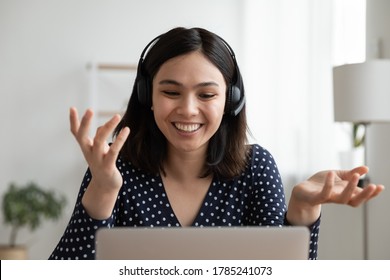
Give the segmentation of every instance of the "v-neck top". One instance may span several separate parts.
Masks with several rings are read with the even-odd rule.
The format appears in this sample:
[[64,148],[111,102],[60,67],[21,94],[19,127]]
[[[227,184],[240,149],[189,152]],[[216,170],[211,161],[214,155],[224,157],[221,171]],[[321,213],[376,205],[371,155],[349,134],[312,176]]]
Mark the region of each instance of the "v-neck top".
[[[82,205],[81,200],[92,177],[89,168],[85,173],[72,216],[64,233],[49,259],[95,259],[95,234],[97,229],[103,227],[181,227],[180,223],[175,215],[165,191],[162,179],[159,174],[152,175],[134,167],[131,163],[118,158],[117,166],[123,177],[123,184],[118,194],[117,200],[110,217],[104,220],[97,220],[90,217]],[[284,189],[279,171],[272,155],[265,149],[255,143],[248,159],[247,166],[240,176],[232,180],[227,181],[219,180],[214,176],[200,209],[191,226],[199,227],[226,226],[288,226],[289,222],[285,219],[287,210],[286,206]],[[317,259],[317,247],[320,218],[309,228],[311,232],[310,249],[308,253],[308,259]]]

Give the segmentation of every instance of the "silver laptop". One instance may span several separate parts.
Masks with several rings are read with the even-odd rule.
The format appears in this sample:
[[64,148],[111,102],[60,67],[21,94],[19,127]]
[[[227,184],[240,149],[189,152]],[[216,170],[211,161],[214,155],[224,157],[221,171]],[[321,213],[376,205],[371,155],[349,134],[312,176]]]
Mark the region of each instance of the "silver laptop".
[[220,227],[153,228],[138,228],[120,227],[111,229],[105,228],[96,231],[96,259],[103,260],[230,260],[255,260],[259,259],[274,260],[308,260],[310,231],[305,227]]

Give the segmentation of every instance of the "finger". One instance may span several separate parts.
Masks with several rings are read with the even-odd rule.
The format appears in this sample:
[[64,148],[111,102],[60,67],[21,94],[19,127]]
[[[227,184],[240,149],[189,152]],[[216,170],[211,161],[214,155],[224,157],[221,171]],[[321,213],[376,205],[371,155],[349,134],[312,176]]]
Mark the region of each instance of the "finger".
[[331,197],[333,186],[334,186],[335,174],[333,171],[329,171],[326,176],[325,181],[325,183],[321,192],[319,196],[319,200],[318,203],[323,203],[329,201]]
[[367,188],[371,188],[375,191],[372,191],[370,195],[366,200],[371,199],[375,197],[381,193],[384,189],[384,187],[385,186],[381,185],[370,184],[368,185],[364,188],[363,189],[363,190]]
[[361,176],[368,173],[369,169],[367,166],[361,166],[357,167],[353,169],[350,171],[352,174],[357,173]]
[[355,173],[357,173],[361,176],[369,172],[367,171],[369,170],[367,166],[359,166],[350,170],[342,170],[338,171],[338,173],[339,177],[345,180],[349,180],[348,181],[353,177]]
[[120,120],[120,116],[118,115],[114,115],[111,119],[102,126],[98,128],[93,142],[94,146],[94,151],[96,151],[98,155],[99,154],[105,153],[109,150],[108,149],[107,139],[114,129],[118,124]]
[[84,130],[88,131],[88,126],[86,129],[84,123],[82,126],[79,120],[77,109],[75,107],[71,107],[69,112],[70,118],[70,128],[72,133],[78,142],[84,156],[87,162],[90,163],[89,160],[90,148],[92,143],[90,138],[86,137],[86,140],[82,141]]
[[372,185],[368,185],[362,189],[360,188],[361,191],[358,194],[351,198],[350,202],[348,204],[354,207],[356,207],[365,202],[369,199],[373,197],[373,195],[376,191],[376,186],[371,184]]
[[93,115],[93,111],[91,109],[87,109],[81,120],[77,135],[77,138],[80,144],[84,146],[85,145],[92,145],[91,140],[89,137],[89,132],[92,120]]
[[79,129],[80,123],[78,117],[78,113],[76,108],[75,107],[71,107],[69,112],[70,124],[70,129],[73,135],[76,136]]
[[114,163],[116,160],[119,154],[119,153],[123,146],[130,133],[130,129],[128,127],[124,127],[117,136],[115,140],[110,147],[109,151],[106,156],[107,163],[108,162]]
[[338,199],[337,199],[339,203],[343,204],[347,204],[350,202],[351,198],[356,191],[358,187],[358,184],[360,176],[359,173],[354,173],[356,174],[353,174],[347,185],[340,195],[339,195]]
[[371,198],[372,198],[378,195],[384,190],[384,186],[382,185],[376,185],[376,188],[374,193],[372,194]]

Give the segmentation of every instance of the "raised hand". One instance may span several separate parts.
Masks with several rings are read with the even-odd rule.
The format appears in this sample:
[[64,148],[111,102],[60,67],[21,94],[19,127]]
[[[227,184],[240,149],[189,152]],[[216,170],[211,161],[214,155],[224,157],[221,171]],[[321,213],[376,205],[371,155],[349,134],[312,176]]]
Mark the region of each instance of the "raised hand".
[[89,109],[85,113],[80,122],[76,108],[72,107],[70,110],[70,123],[71,131],[79,145],[87,162],[92,175],[92,179],[83,198],[82,203],[92,217],[98,219],[102,219],[106,218],[110,215],[118,192],[122,184],[122,177],[116,166],[116,160],[122,147],[130,132],[129,128],[125,127],[118,135],[110,146],[106,140],[116,127],[120,120],[120,116],[116,115],[103,125],[98,128],[93,139],[89,136],[89,132],[93,115],[93,111]]
[[370,183],[363,188],[358,187],[359,178],[368,172],[366,165],[349,170],[325,171],[316,173],[307,180],[295,186],[292,191],[287,218],[291,223],[298,224],[303,224],[307,225],[315,221],[319,216],[321,209],[321,204],[330,203],[344,204],[356,207],[378,195],[384,188],[384,186]]

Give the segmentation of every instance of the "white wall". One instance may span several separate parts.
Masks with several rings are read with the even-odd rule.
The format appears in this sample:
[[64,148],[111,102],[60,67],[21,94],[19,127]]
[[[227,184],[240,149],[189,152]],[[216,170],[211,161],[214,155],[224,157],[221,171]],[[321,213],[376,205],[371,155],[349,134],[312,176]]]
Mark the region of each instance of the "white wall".
[[[367,144],[368,164],[371,169],[371,181],[384,184],[387,188],[382,195],[368,204],[368,225],[369,231],[368,237],[369,245],[368,255],[370,259],[390,259],[390,243],[387,241],[390,235],[390,220],[388,216],[390,212],[390,150],[389,146],[390,140],[390,124],[373,124],[369,126]],[[390,10],[390,1],[384,0],[367,0],[367,59],[373,59],[377,58],[390,59],[390,20],[389,16]],[[387,99],[382,101],[390,105],[390,92]]]
[[[368,216],[368,250],[367,255],[368,259],[390,259],[390,243],[386,241],[390,235],[390,220],[387,216],[390,211],[390,193],[388,189],[390,185],[390,177],[389,173],[390,161],[390,151],[389,147],[390,139],[390,125],[382,124],[372,124],[368,127],[367,146],[367,163],[370,168],[369,177],[372,182],[384,184],[387,189],[378,197],[374,199],[367,204]],[[319,257],[322,259],[364,259],[363,242],[364,238],[363,231],[364,227],[363,220],[363,207],[352,208],[336,205],[325,205],[323,209],[323,218],[321,227]],[[367,0],[366,5],[367,9],[366,30],[366,52],[367,60],[375,58],[390,58],[390,33],[388,27],[390,24],[390,18],[388,17],[390,10],[390,1],[386,0]],[[388,99],[382,101],[390,104],[390,94]]]
[[[53,188],[67,195],[69,204],[63,218],[58,223],[48,222],[32,235],[26,229],[21,232],[19,242],[26,242],[30,248],[30,257],[34,259],[46,259],[58,241],[68,221],[86,166],[77,145],[69,132],[68,115],[68,108],[73,105],[82,110],[88,107],[88,73],[85,65],[92,59],[105,62],[114,62],[137,63],[140,54],[146,43],[159,34],[179,25],[190,27],[195,26],[205,27],[223,36],[239,54],[240,50],[240,0],[202,0],[192,1],[170,0],[159,1],[147,0],[138,1],[112,0],[0,0],[0,88],[1,100],[0,105],[1,119],[0,194],[4,191],[11,181],[23,184],[32,180],[48,188]],[[0,244],[8,240],[9,228],[0,226]]]
[[[307,40],[304,35],[314,23],[320,26],[330,14],[330,9],[321,7],[321,1],[315,1],[317,14],[313,15],[307,12],[308,18],[298,22],[298,9],[307,9],[305,5],[312,1],[259,1],[269,8],[248,14],[248,0],[200,0],[196,1],[170,0],[159,1],[155,0],[110,0],[0,0],[0,92],[2,99],[0,103],[1,150],[0,163],[0,195],[11,181],[23,183],[32,180],[48,188],[53,188],[66,194],[69,203],[63,218],[57,223],[49,222],[32,235],[25,229],[18,240],[29,245],[31,259],[46,259],[58,241],[69,219],[86,165],[77,145],[69,132],[68,113],[69,106],[77,106],[81,111],[88,107],[89,78],[86,64],[91,61],[137,63],[140,53],[146,44],[157,35],[175,26],[201,26],[216,32],[227,40],[235,51],[249,89],[253,89],[252,93],[247,92],[251,112],[256,111],[258,102],[263,102],[261,98],[253,98],[253,94],[257,94],[258,72],[271,90],[260,92],[269,105],[260,122],[259,115],[250,113],[250,125],[256,133],[256,140],[276,154],[287,189],[290,183],[305,175],[308,170],[330,166],[335,153],[325,152],[325,157],[317,158],[311,153],[322,148],[333,151],[330,137],[327,133],[332,121],[329,111],[318,124],[308,115],[297,115],[291,119],[292,105],[304,100],[306,94],[323,109],[324,104],[329,105],[329,85],[322,85],[317,79],[298,97],[289,95],[289,88],[295,81],[282,84],[279,76],[268,75],[274,60],[280,58],[278,52],[274,47],[283,34],[290,34],[282,42],[284,47],[301,40]],[[361,209],[335,206],[324,210],[324,221],[321,231],[320,254],[321,258],[361,258]],[[311,45],[310,53],[319,59],[301,65],[302,69],[320,66],[322,70],[327,66],[323,60],[329,54],[328,45],[322,44],[318,37],[294,46],[301,56],[306,50],[305,44]],[[251,24],[246,20],[247,16],[264,18],[262,25],[250,30]],[[283,131],[273,126],[267,112],[273,112],[273,107],[278,115],[277,123]],[[0,243],[6,242],[10,229],[0,226]],[[295,69],[292,64],[279,71],[287,76]],[[287,98],[273,96],[275,88],[281,88]],[[311,141],[310,147],[303,147],[299,137],[305,137]],[[280,25],[280,17],[293,21],[293,26]],[[259,59],[261,70],[252,68],[249,62]],[[285,53],[283,59],[291,59],[293,63],[303,63]],[[324,91],[320,93],[315,90],[316,83]],[[317,108],[313,107],[306,112],[318,113]],[[277,8],[283,4],[284,10],[279,14]],[[300,144],[301,153],[293,148]],[[338,243],[333,241],[344,232]],[[272,57],[269,52],[260,54],[261,50],[271,51]],[[273,37],[269,30],[277,30]],[[314,100],[313,92],[319,94]],[[302,156],[298,160],[294,155]],[[248,41],[247,35],[252,36]]]

